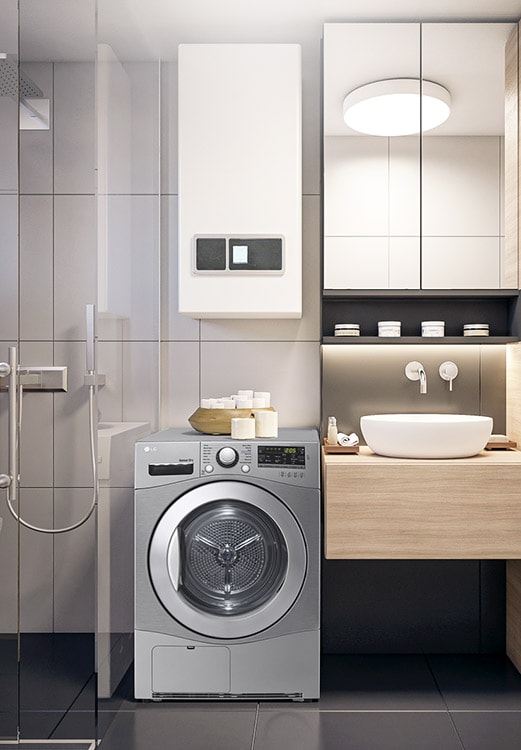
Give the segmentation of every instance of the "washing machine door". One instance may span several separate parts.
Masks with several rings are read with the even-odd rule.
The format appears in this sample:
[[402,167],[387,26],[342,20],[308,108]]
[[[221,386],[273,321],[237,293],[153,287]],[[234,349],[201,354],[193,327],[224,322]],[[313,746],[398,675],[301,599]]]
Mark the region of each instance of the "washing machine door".
[[307,573],[307,549],[301,529],[294,515],[281,500],[267,490],[245,482],[216,481],[205,484],[188,491],[173,502],[161,517],[153,533],[149,549],[149,574],[157,596],[165,608],[175,619],[194,632],[217,638],[240,638],[260,632],[274,624],[290,610],[301,591]]

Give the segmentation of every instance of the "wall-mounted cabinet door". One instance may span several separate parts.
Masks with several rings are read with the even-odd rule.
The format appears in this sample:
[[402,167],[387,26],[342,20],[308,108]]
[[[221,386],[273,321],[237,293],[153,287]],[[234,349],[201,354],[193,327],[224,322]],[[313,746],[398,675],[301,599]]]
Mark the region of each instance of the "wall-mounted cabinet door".
[[[474,289],[517,288],[517,253],[505,254],[505,46],[515,24],[493,23],[343,23],[324,25],[324,284],[326,289]],[[345,96],[362,85],[388,79],[408,78],[437,83],[450,93],[450,115],[444,123],[420,135],[386,136],[364,135],[347,126],[343,118],[343,103]]]

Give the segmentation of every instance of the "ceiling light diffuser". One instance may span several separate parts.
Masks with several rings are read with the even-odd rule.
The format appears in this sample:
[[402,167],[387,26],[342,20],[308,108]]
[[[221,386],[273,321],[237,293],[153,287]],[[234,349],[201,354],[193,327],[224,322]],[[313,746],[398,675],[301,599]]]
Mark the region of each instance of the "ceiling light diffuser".
[[[391,136],[410,135],[430,130],[442,124],[448,117],[450,113],[451,96],[448,90],[439,84],[429,81],[412,78],[397,78],[373,82],[356,88],[345,97],[343,104],[343,113],[346,124],[352,129],[365,134],[381,136]],[[420,112],[420,91],[421,93],[421,115]]]

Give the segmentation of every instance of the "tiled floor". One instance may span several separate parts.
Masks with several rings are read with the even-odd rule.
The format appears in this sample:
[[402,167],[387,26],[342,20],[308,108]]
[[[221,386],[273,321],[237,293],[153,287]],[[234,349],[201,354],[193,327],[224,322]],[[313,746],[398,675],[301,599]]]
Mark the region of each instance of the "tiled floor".
[[[521,677],[506,658],[501,656],[415,655],[379,656],[327,655],[323,659],[321,700],[309,703],[216,703],[208,702],[174,703],[135,702],[132,697],[132,673],[128,674],[113,699],[101,702],[99,718],[103,737],[100,750],[165,750],[178,747],[193,750],[293,750],[521,750]],[[74,721],[73,711],[67,719]]]

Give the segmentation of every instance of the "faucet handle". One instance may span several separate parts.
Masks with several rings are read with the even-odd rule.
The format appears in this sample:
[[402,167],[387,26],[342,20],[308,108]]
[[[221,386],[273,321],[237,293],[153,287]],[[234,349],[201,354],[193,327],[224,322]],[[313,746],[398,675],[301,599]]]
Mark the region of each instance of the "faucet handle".
[[450,361],[446,361],[441,364],[439,368],[439,374],[442,379],[449,382],[449,391],[453,391],[453,380],[457,377],[459,370],[457,366],[454,362]]
[[423,366],[419,361],[411,361],[406,365],[405,370],[405,374],[408,379],[412,381],[420,380],[421,375],[421,371],[425,372]]

